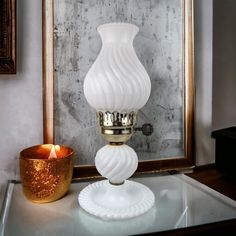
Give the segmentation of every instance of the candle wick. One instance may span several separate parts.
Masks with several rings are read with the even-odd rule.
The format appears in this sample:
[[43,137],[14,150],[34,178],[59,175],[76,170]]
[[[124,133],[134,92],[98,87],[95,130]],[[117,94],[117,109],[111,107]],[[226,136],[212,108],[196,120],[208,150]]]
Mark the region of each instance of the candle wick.
[[57,155],[55,150],[55,146],[53,145],[50,152],[48,159],[55,158],[57,158]]

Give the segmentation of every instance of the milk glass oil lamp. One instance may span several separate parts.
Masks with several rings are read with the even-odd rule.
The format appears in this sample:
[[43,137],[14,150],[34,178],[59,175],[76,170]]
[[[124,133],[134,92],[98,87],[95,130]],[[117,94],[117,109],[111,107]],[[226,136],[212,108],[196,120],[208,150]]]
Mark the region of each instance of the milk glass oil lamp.
[[84,83],[84,93],[89,105],[96,109],[98,122],[102,136],[109,143],[97,152],[95,159],[95,164],[98,171],[102,176],[107,178],[107,180],[99,181],[89,185],[81,191],[78,198],[80,206],[86,211],[91,214],[106,220],[117,220],[135,217],[145,213],[154,205],[154,196],[151,190],[142,184],[133,181],[127,180],[136,171],[138,164],[138,160],[136,152],[125,143],[132,136],[137,117],[138,110],[145,105],[150,95],[151,87],[150,79],[146,71],[136,55],[133,45],[134,38],[138,32],[138,27],[132,24],[124,23],[110,23],[99,26],[97,29],[102,39],[102,48],[97,58],[87,74]]

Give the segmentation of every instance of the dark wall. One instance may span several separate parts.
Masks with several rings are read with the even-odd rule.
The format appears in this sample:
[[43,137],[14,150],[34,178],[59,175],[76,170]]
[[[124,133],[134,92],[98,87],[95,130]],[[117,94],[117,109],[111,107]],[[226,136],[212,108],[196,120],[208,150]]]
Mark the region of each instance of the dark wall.
[[236,126],[236,0],[214,0],[213,3],[213,128],[216,129],[232,126]]

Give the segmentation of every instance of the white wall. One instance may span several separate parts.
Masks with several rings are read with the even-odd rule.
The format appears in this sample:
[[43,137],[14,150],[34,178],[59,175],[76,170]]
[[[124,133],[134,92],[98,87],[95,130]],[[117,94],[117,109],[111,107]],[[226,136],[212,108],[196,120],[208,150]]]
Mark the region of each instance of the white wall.
[[213,39],[212,34],[213,6],[213,0],[195,0],[195,70],[196,92],[196,104],[195,127],[195,134],[196,142],[195,140],[196,150],[196,165],[202,165],[212,163],[214,163],[215,159],[214,154],[214,142],[211,138],[212,124],[212,43]]
[[[0,149],[1,153],[0,158],[0,185],[9,178],[13,179],[17,175],[19,151],[26,147],[37,144],[42,143],[42,122],[42,83],[41,76],[42,72],[41,41],[42,36],[41,25],[41,1],[23,0],[17,2],[17,75],[0,75]],[[0,189],[0,193],[4,190]]]
[[[17,177],[19,151],[26,147],[41,143],[43,139],[42,96],[42,84],[41,77],[42,73],[41,54],[41,12],[41,1],[23,0],[17,2],[17,75],[0,75],[0,148],[1,152],[0,159],[0,183],[9,178],[13,178]],[[195,0],[195,23],[196,35],[195,39],[196,73],[197,93],[196,106],[196,129],[197,165],[205,164],[214,162],[213,144],[210,137],[211,127],[211,118],[212,70],[212,0]]]
[[216,130],[232,126],[236,126],[236,30],[235,26],[236,22],[236,0],[214,0],[214,42],[213,44],[214,52],[213,89],[213,129]]

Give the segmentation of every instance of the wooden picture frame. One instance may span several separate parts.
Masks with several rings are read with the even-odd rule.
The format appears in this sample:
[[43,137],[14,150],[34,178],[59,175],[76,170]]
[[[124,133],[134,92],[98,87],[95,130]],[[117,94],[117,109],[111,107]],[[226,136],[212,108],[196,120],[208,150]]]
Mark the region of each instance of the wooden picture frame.
[[[183,113],[184,121],[184,157],[176,157],[157,160],[151,160],[139,162],[137,173],[149,173],[165,171],[180,171],[188,170],[194,167],[194,135],[193,131],[194,129],[193,125],[194,113],[194,48],[193,5],[193,0],[180,0],[183,5],[184,18],[184,29],[183,34],[184,42],[184,53],[183,57],[184,59],[183,63],[184,67],[184,91],[183,95],[184,99],[184,109]],[[54,143],[54,119],[55,121],[54,112],[54,0],[43,0],[43,80],[44,102],[43,100],[44,108],[44,143]],[[95,166],[88,165],[74,166],[74,178],[90,178],[99,176]]]
[[16,72],[16,1],[14,0],[0,0],[0,54],[0,74],[15,74]]

